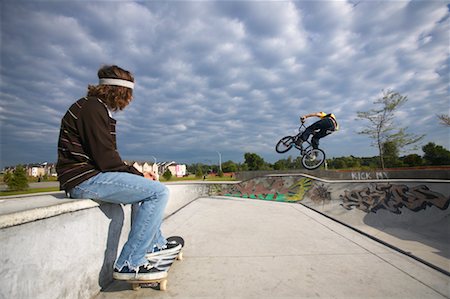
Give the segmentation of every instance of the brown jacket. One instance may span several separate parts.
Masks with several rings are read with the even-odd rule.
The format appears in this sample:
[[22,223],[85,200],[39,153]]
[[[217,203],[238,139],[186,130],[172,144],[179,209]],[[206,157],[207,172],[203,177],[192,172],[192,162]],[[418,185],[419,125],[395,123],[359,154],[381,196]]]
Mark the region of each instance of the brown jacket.
[[125,164],[117,151],[116,138],[116,120],[110,117],[108,111],[107,106],[99,99],[95,97],[85,97],[77,101],[71,106],[62,119],[58,145],[58,161],[56,167],[60,184],[60,189],[68,191],[82,182],[96,175],[101,172],[127,172],[142,176],[143,174],[133,167]]

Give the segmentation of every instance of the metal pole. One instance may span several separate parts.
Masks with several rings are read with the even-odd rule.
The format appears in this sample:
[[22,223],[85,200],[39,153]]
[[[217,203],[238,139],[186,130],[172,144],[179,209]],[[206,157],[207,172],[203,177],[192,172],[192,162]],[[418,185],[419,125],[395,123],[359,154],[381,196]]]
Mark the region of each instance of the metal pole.
[[[155,163],[156,167],[157,170],[156,171],[158,175],[159,171],[157,164],[157,160],[156,157],[152,156],[151,156],[154,160],[154,165]],[[154,170],[154,167],[153,168]]]
[[222,172],[222,168],[221,163],[222,165],[221,158],[221,153],[217,151],[217,152],[219,156],[219,168],[220,172]]

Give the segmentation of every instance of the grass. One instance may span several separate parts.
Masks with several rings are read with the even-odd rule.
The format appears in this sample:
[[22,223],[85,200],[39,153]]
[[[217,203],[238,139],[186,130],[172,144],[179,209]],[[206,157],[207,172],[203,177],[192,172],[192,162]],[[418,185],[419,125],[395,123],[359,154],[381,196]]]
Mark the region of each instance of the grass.
[[0,197],[4,196],[19,195],[29,194],[47,192],[54,192],[59,191],[59,187],[50,187],[46,188],[33,188],[21,191],[0,191]]
[[[169,180],[168,181],[166,180],[161,176],[160,177],[160,181],[163,182],[167,182],[186,181],[203,181],[203,179],[202,177],[198,178],[192,175],[185,177],[173,177]],[[221,177],[217,176],[207,176],[205,180],[206,181],[233,181],[237,180],[235,178],[225,177],[226,176]]]
[[[50,187],[46,188],[33,188],[21,191],[0,191],[0,197],[16,195],[22,195],[38,193],[47,192],[53,192],[60,191],[58,187]],[[161,182],[165,182],[188,181],[192,181],[194,180],[199,181],[203,181],[203,178],[196,178],[195,176],[181,177],[182,178],[172,177],[169,181],[165,180],[162,176],[160,178]],[[205,181],[235,181],[235,178],[225,177],[211,176],[209,177],[207,176]]]

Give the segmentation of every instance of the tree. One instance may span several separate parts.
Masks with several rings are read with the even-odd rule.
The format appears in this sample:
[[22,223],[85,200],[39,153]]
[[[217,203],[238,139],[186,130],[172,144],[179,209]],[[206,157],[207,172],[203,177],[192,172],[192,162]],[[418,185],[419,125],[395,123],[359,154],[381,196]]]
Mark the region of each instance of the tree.
[[401,162],[399,159],[399,151],[396,143],[392,141],[387,141],[382,145],[383,149],[383,154],[385,165],[388,167],[395,167],[400,166]]
[[5,182],[8,186],[9,190],[14,191],[19,191],[28,189],[28,182],[25,169],[20,165],[15,169],[10,177],[5,179],[7,180]]
[[411,154],[404,157],[403,156],[403,161],[404,165],[411,167],[424,165],[423,164],[423,159],[420,155],[416,154]]
[[382,97],[372,102],[377,106],[381,106],[364,112],[357,112],[357,120],[368,120],[369,124],[363,130],[357,133],[367,135],[374,140],[372,145],[377,146],[379,153],[379,160],[381,168],[385,169],[383,151],[383,144],[387,142],[394,142],[399,150],[406,146],[415,144],[424,137],[406,133],[406,128],[398,128],[398,132],[394,132],[395,128],[396,128],[393,123],[395,111],[403,104],[407,101],[407,97],[393,91],[387,90],[389,91],[383,91]]
[[264,164],[265,164],[264,160],[260,156],[255,153],[246,153],[244,154],[245,164],[249,165],[248,166],[248,169],[251,170],[259,170],[263,169]]
[[280,159],[274,163],[274,169],[277,170],[286,170],[290,168],[290,164],[288,160],[286,159]]
[[440,118],[440,123],[445,126],[450,126],[450,117],[449,115],[441,114],[443,115],[438,115],[439,120]]
[[6,172],[3,178],[3,182],[7,185],[8,185],[12,178],[12,174],[9,170],[8,172]]
[[168,181],[172,178],[172,173],[169,169],[165,169],[167,170],[163,173],[163,177]]
[[203,177],[203,173],[201,165],[198,164],[195,172],[195,176],[198,178],[199,178]]
[[238,169],[237,165],[232,161],[230,160],[228,161],[227,161],[222,164],[222,168],[223,172],[236,172]]
[[450,165],[450,151],[447,150],[443,147],[442,147],[431,142],[426,145],[422,147],[423,153],[424,151],[424,155],[423,157],[426,162],[426,164],[431,165]]

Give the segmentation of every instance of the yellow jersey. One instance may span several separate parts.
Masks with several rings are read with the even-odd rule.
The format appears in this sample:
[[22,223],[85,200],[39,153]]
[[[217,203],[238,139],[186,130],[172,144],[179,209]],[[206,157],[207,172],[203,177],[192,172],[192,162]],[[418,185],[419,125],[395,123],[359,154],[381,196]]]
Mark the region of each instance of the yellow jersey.
[[335,115],[331,113],[329,114],[328,114],[324,112],[319,112],[320,114],[320,118],[322,119],[326,117],[330,117],[332,120],[335,126],[335,127],[336,132],[339,128],[339,126],[336,119]]

